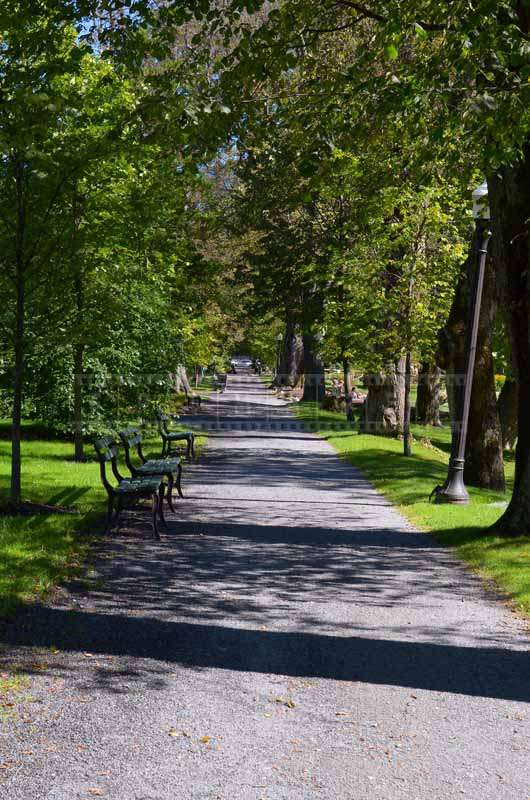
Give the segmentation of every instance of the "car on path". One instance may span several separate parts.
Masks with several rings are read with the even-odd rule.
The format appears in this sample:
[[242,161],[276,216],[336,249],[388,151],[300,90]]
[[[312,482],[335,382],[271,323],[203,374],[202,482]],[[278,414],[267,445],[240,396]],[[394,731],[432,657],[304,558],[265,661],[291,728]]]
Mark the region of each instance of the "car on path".
[[241,355],[236,355],[231,358],[230,365],[235,369],[249,369],[253,366],[253,361],[250,357]]

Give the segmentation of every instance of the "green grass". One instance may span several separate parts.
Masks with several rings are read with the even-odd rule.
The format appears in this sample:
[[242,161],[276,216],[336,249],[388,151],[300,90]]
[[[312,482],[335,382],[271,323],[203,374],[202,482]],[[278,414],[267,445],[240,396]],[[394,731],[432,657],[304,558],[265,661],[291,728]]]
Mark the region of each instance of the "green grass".
[[338,452],[363,471],[367,478],[410,520],[421,529],[435,535],[436,539],[445,545],[454,547],[460,556],[484,578],[491,580],[507,595],[511,598],[518,609],[530,616],[530,537],[504,538],[490,535],[487,530],[499,517],[504,510],[492,504],[508,501],[513,479],[514,469],[513,460],[508,459],[506,465],[508,488],[507,494],[468,487],[471,500],[469,506],[435,505],[428,502],[429,495],[435,485],[443,483],[447,472],[450,446],[450,430],[412,425],[415,440],[412,457],[407,458],[402,455],[402,442],[397,439],[361,434],[352,429],[333,430],[333,426],[344,422],[344,415],[318,410],[315,405],[306,403],[295,406],[297,415],[311,425],[335,447]]
[[207,396],[213,392],[217,388],[217,384],[216,380],[213,375],[204,375],[201,380],[197,388],[192,381],[192,389],[194,394],[198,394],[200,395]]
[[[40,597],[66,578],[80,572],[88,546],[89,536],[79,534],[93,534],[101,531],[101,513],[105,510],[106,496],[100,481],[99,465],[92,457],[93,449],[90,443],[85,449],[90,460],[85,463],[76,463],[72,460],[73,446],[70,442],[43,438],[42,427],[27,425],[25,429],[25,438],[22,445],[22,499],[35,503],[64,507],[77,513],[42,513],[27,515],[0,514],[0,616],[11,616],[20,604]],[[10,459],[10,441],[0,438],[0,507],[8,501]],[[157,433],[145,438],[147,455],[160,456],[160,442]],[[0,425],[0,432],[5,433],[5,425]],[[197,438],[200,448],[202,437]],[[123,473],[128,474],[124,466]]]

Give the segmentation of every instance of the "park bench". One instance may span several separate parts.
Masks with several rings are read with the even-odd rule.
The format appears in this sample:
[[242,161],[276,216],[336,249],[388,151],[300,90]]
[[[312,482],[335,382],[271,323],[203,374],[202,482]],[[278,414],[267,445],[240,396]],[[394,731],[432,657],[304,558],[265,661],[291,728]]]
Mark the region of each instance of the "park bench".
[[[171,511],[175,512],[173,505],[173,486],[175,482],[180,497],[183,497],[181,486],[182,467],[180,457],[156,459],[146,459],[142,449],[142,436],[138,428],[130,426],[119,432],[119,436],[124,446],[125,462],[133,478],[140,478],[150,476],[167,476],[167,501]],[[132,450],[140,460],[140,464],[136,465],[131,461]]]
[[162,458],[171,455],[172,451],[171,445],[178,441],[186,441],[187,445],[187,449],[186,454],[188,458],[195,456],[194,441],[195,437],[193,431],[171,431],[168,426],[170,422],[179,418],[178,415],[169,415],[162,412],[157,412],[158,429],[162,439]]
[[221,391],[225,390],[227,377],[226,373],[216,373],[213,377],[213,389],[217,391]]
[[[118,446],[112,437],[105,437],[97,440],[94,444],[100,465],[101,480],[108,496],[107,515],[105,532],[110,531],[112,524],[117,522],[123,508],[127,505],[131,506],[136,504],[139,499],[150,498],[152,503],[152,527],[154,538],[160,540],[157,522],[157,515],[165,526],[163,503],[165,485],[160,475],[126,479],[119,472],[117,462]],[[113,485],[106,474],[109,463],[117,485]]]
[[[167,477],[167,502],[172,512],[176,511],[173,507],[173,485],[176,484],[179,497],[183,497],[181,484],[182,474],[182,465],[178,456],[171,458],[155,458],[147,459],[144,455],[142,448],[142,435],[137,428],[129,427],[119,432],[119,436],[123,443],[126,464],[133,478],[140,478],[159,475]],[[140,460],[140,464],[134,465],[131,459],[131,451],[135,451],[137,456]]]
[[202,397],[197,394],[190,394],[185,391],[185,396],[186,400],[185,403],[188,408],[192,408],[195,407],[200,410],[202,402]]

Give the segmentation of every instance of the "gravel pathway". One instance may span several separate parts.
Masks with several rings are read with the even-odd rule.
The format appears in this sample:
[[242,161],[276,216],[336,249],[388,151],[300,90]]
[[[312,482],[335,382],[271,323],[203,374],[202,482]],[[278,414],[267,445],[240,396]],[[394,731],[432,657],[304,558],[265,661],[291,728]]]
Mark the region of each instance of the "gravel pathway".
[[530,657],[524,625],[445,550],[414,530],[355,470],[337,457],[326,442],[298,429],[285,406],[270,396],[256,378],[236,375],[195,421],[213,430],[201,462],[186,471],[185,495],[159,544],[149,539],[144,517],[99,547],[89,585],[68,587],[52,604],[36,608],[3,629],[3,661],[29,675],[24,703],[0,709],[0,800],[72,800],[100,797],[112,800],[430,800],[530,800]]

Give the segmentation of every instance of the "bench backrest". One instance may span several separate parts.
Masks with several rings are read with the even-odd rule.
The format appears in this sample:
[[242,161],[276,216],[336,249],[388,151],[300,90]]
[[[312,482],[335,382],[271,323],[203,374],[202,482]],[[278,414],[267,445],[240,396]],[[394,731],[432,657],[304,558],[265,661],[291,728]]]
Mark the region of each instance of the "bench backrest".
[[142,435],[139,429],[132,426],[130,426],[119,432],[120,439],[123,442],[125,454],[125,460],[128,468],[132,474],[135,474],[135,468],[131,462],[130,453],[131,448],[135,448],[137,454],[143,463],[147,462],[142,449]]
[[167,433],[167,422],[168,418],[167,415],[162,412],[158,411],[156,414],[159,432],[163,438]]
[[134,447],[142,442],[142,436],[139,429],[133,426],[129,426],[121,431],[119,433],[120,438],[125,446],[129,447]]
[[106,465],[110,462],[112,471],[117,481],[120,482],[124,480],[123,476],[119,473],[117,463],[118,449],[118,445],[112,437],[102,437],[94,442],[94,446],[97,454],[100,465],[100,473],[102,482],[109,495],[113,493],[114,490],[107,477],[106,472]]
[[168,432],[168,423],[172,421],[176,417],[171,417],[171,416],[161,411],[159,411],[155,414],[158,422],[158,428],[160,433],[162,437],[167,436]]
[[100,463],[110,462],[117,457],[118,449],[117,443],[115,441],[112,437],[102,437],[94,442],[94,446]]

